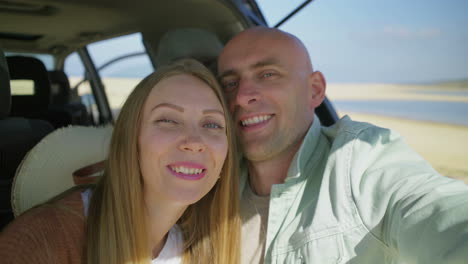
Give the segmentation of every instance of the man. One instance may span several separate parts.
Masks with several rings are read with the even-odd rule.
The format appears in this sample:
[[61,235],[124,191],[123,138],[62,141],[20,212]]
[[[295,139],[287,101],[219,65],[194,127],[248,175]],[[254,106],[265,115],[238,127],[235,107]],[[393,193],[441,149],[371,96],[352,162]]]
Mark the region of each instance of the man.
[[326,83],[321,73],[313,70],[306,48],[296,37],[276,29],[258,27],[244,31],[228,42],[218,59],[219,76],[237,127],[238,135],[245,157],[244,171],[241,176],[241,214],[243,219],[242,242],[242,263],[468,263],[468,186],[440,175],[425,161],[408,147],[396,133],[365,123],[355,122],[346,117],[330,128],[321,127],[319,119],[314,114],[314,109],[324,100]]

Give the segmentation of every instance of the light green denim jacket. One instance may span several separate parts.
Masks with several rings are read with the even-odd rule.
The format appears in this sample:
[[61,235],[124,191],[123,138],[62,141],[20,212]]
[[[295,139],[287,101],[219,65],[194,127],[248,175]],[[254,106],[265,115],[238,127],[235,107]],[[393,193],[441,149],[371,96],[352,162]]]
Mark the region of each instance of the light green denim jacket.
[[[273,185],[271,192],[265,255],[265,263],[367,263],[371,264],[394,263],[468,263],[468,186],[461,182],[441,176],[425,161],[407,146],[401,137],[393,131],[365,123],[355,122],[346,117],[330,128],[321,127],[320,120],[316,117],[290,167],[284,184]],[[241,192],[247,183],[247,171],[244,165],[241,180]]]

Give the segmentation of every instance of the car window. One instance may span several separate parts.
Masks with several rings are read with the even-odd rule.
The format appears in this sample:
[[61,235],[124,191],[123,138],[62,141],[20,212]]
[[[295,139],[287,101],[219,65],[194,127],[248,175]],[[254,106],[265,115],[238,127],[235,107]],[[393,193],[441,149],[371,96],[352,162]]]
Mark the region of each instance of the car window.
[[[403,0],[387,1],[365,0],[346,1],[330,0],[316,0],[311,3],[279,28],[297,36],[303,41],[309,51],[315,71],[319,70],[324,74],[327,81],[327,95],[340,116],[348,115],[355,120],[369,122],[398,131],[410,146],[431,163],[434,168],[444,175],[468,181],[468,59],[468,30],[467,1],[429,1],[419,0],[407,1]],[[272,5],[271,1],[261,0],[259,3],[267,20],[273,25],[282,10],[281,5]]]
[[33,80],[10,80],[11,92],[12,95],[34,95],[34,84]]
[[65,60],[64,67],[64,71],[69,79],[72,97],[71,101],[79,101],[84,104],[88,112],[91,116],[95,124],[99,124],[99,115],[97,106],[91,88],[90,83],[85,77],[85,68],[78,54],[75,52],[68,56]]
[[257,4],[264,15],[267,22],[269,26],[274,26],[281,21],[288,15],[298,7],[302,4],[306,2],[306,0],[290,0],[286,1],[282,0],[257,0]]
[[130,93],[137,84],[145,77],[153,71],[153,67],[145,50],[140,32],[133,34],[94,43],[88,46],[88,50],[94,63],[97,67],[103,83],[105,87],[105,91],[115,120],[123,104]]

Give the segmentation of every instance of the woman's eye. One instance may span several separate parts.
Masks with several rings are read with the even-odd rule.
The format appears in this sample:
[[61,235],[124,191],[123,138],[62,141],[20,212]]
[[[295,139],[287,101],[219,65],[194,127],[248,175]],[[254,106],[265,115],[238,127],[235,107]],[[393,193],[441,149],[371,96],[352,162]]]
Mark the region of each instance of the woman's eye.
[[224,129],[224,127],[216,123],[212,122],[208,123],[207,123],[203,125],[203,127],[213,129]]
[[162,119],[160,119],[156,120],[156,123],[164,123],[173,124],[177,124],[177,122],[173,120],[164,118]]

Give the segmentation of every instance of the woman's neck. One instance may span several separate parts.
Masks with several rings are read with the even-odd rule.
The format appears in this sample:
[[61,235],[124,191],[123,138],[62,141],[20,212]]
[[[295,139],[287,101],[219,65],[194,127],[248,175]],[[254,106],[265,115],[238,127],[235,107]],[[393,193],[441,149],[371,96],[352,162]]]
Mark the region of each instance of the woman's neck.
[[187,206],[183,205],[163,203],[151,203],[146,202],[147,215],[147,219],[149,235],[149,245],[152,252],[153,258],[155,258],[159,255],[165,244],[169,230],[176,224],[177,220],[181,217]]

